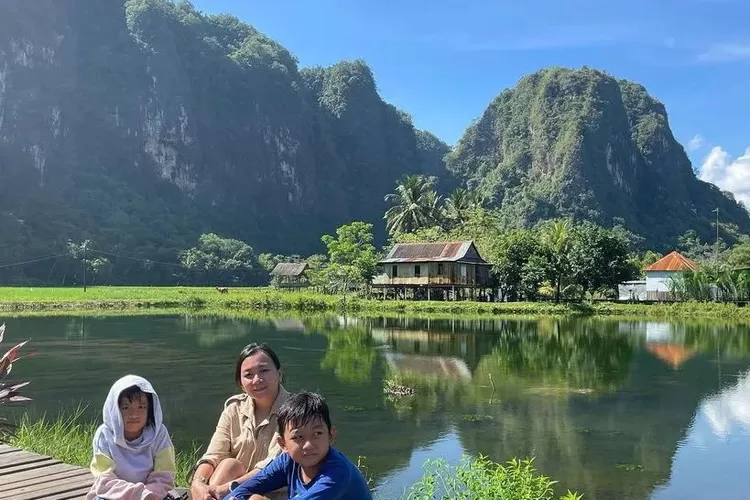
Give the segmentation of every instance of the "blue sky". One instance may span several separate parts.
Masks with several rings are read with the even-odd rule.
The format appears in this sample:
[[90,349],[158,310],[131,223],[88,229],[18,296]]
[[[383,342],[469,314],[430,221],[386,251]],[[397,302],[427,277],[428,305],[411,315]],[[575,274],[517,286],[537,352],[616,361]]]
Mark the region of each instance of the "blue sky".
[[363,58],[373,70],[382,98],[411,114],[417,127],[429,130],[453,145],[473,119],[479,117],[492,98],[530,72],[554,65],[570,67],[591,66],[640,83],[666,105],[674,135],[685,146],[700,176],[750,201],[750,0],[599,0],[474,0],[466,3],[444,0],[359,1],[329,0],[276,0],[268,3],[255,0],[193,0],[200,11],[232,13],[286,46],[299,60],[300,66],[329,65],[344,59]]

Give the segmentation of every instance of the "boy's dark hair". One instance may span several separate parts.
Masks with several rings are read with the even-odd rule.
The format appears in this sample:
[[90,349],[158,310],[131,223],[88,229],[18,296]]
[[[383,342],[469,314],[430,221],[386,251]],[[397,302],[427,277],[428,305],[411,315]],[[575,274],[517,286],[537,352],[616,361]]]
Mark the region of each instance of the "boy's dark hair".
[[318,419],[322,420],[330,432],[331,428],[331,420],[328,406],[323,397],[316,393],[304,392],[300,392],[290,396],[280,407],[277,414],[278,430],[279,434],[283,437],[287,426],[290,422],[293,428],[298,428]]
[[236,362],[235,371],[235,381],[237,386],[241,387],[240,378],[241,380],[241,366],[245,359],[259,352],[262,352],[269,356],[274,364],[277,370],[281,368],[281,364],[277,355],[270,346],[264,343],[251,343],[243,348]]
[[118,400],[118,406],[123,399],[126,399],[131,402],[141,394],[145,394],[149,404],[148,408],[147,425],[155,426],[155,422],[153,398],[152,394],[141,390],[137,385],[133,385],[121,391]]

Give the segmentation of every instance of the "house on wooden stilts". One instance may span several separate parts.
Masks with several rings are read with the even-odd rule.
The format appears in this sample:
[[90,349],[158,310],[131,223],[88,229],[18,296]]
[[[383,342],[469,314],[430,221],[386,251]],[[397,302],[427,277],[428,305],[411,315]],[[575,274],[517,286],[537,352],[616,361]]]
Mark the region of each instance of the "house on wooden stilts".
[[482,258],[473,241],[453,241],[434,243],[401,243],[394,245],[386,257],[378,262],[383,272],[373,280],[373,289],[382,291],[382,298],[442,300],[493,300],[489,273],[491,265]]

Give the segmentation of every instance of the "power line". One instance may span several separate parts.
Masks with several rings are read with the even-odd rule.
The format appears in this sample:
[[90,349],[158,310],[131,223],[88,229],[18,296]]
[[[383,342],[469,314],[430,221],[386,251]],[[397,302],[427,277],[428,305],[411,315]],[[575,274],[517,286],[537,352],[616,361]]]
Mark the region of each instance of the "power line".
[[[100,250],[87,249],[88,252],[100,254],[121,259],[131,260],[140,262],[168,266],[185,269],[183,265],[179,263],[159,261],[145,258],[135,257],[112,253]],[[16,262],[8,264],[4,264],[0,265],[0,269],[29,264],[64,257],[71,257],[70,253],[64,253],[38,258],[26,261]],[[261,269],[254,267],[238,267],[236,268],[226,269],[227,271],[232,270],[243,270],[258,271]],[[214,270],[200,269],[191,269],[191,271],[212,271]]]
[[24,265],[32,263],[39,262],[60,257],[67,255],[68,254],[59,254],[50,256],[26,261],[0,265],[0,268],[5,268]]
[[142,258],[122,255],[103,251],[99,250],[89,249],[90,252],[97,253],[113,257],[124,259],[137,261],[147,263],[164,265],[176,267],[183,267],[182,264],[176,263],[165,262]]
[[[95,250],[89,249],[89,252],[98,253],[112,257],[136,261],[153,264],[157,264],[187,269],[191,271],[216,271],[216,269],[205,269],[195,268],[189,269],[179,263],[172,263],[136,257],[134,257],[116,254],[99,250]],[[242,267],[237,267],[226,269],[226,271],[241,270],[258,271],[262,270],[261,268],[244,266]]]

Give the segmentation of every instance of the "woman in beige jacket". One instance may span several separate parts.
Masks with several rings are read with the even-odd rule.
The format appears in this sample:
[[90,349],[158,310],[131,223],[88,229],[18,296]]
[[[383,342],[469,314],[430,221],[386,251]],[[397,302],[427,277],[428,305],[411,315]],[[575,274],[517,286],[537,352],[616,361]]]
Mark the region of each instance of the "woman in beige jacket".
[[241,482],[251,477],[282,452],[276,437],[278,428],[276,417],[279,406],[290,396],[282,384],[281,364],[275,352],[265,344],[252,343],[241,351],[235,367],[235,381],[243,392],[228,399],[206,452],[196,465],[191,484],[191,495],[193,500],[220,500],[230,492],[232,483]]

